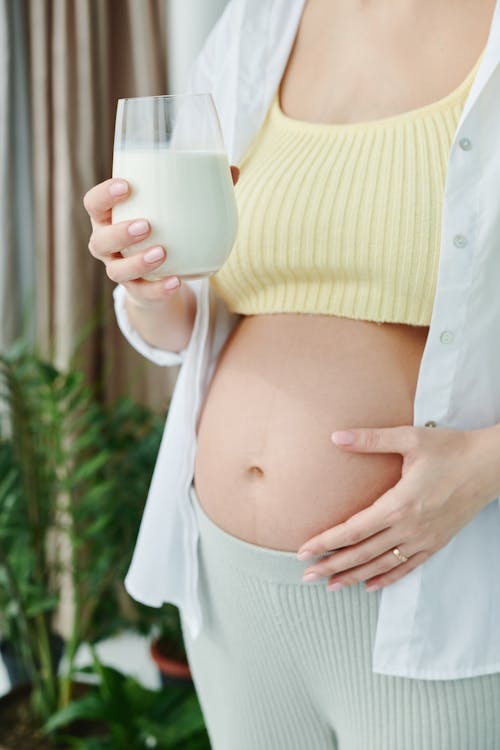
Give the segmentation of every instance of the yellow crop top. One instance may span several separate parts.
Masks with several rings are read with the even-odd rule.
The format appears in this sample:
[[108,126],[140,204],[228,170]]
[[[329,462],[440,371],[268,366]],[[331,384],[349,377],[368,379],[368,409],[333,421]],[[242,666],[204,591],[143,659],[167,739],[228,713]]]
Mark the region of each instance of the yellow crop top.
[[454,91],[436,102],[395,116],[358,123],[324,124],[295,120],[281,112],[278,91],[260,129],[240,163],[241,174],[235,189],[239,213],[238,238],[225,264],[210,279],[211,286],[233,311],[245,314],[289,312],[332,314],[377,321],[429,325],[436,287],[440,244],[442,201],[451,142],[483,52],[468,76]]

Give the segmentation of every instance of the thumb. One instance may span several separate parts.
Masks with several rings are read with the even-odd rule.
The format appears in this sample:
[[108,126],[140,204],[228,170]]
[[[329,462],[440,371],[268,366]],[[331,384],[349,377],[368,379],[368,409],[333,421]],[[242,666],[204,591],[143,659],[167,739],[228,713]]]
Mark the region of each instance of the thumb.
[[403,455],[414,447],[415,439],[415,426],[396,426],[398,427],[374,428],[359,428],[333,432],[331,436],[332,441],[339,447],[361,452],[374,453],[398,453]]

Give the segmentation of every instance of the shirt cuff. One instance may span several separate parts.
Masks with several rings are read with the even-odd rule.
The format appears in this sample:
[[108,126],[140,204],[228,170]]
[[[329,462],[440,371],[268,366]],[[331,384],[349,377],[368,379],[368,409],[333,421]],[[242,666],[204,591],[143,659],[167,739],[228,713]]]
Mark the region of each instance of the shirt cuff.
[[126,289],[119,283],[113,291],[114,306],[118,327],[131,346],[143,356],[154,363],[160,366],[173,366],[183,364],[188,347],[179,352],[166,350],[155,347],[146,342],[132,326],[128,317],[125,306],[126,294]]

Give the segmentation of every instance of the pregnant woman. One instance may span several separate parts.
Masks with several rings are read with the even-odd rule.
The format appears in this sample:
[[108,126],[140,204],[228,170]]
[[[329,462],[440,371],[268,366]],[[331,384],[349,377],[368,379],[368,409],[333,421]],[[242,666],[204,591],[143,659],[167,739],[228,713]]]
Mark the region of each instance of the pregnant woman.
[[145,282],[141,276],[163,263],[169,247],[155,247],[125,259],[119,251],[150,234],[147,216],[111,226],[110,209],[132,189],[123,179],[109,180],[91,189],[84,199],[94,227],[89,249],[114,281],[118,322],[132,345],[159,365],[181,365],[127,586],[135,597],[156,607],[166,600],[179,604],[188,658],[214,750],[493,750],[500,747],[500,590],[497,582],[500,557],[500,387],[498,286],[500,270],[500,10],[493,0],[335,0],[231,0],[193,67],[190,90],[213,91],[232,164],[240,217],[238,239],[225,265],[210,279]]

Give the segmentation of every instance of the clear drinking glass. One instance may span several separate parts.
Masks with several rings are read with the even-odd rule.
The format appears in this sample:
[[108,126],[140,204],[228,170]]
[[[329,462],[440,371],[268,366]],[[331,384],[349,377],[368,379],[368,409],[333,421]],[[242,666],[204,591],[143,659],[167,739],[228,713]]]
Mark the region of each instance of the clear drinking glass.
[[238,216],[234,189],[215,104],[211,95],[203,93],[120,99],[117,106],[112,177],[126,179],[131,186],[130,196],[112,209],[112,223],[139,218],[147,219],[151,225],[151,232],[146,241],[132,245],[122,253],[127,256],[157,244],[163,245],[167,252],[166,260],[159,268],[143,277],[149,280],[157,280],[169,275],[194,279],[211,275],[223,265],[233,246],[237,234]]

